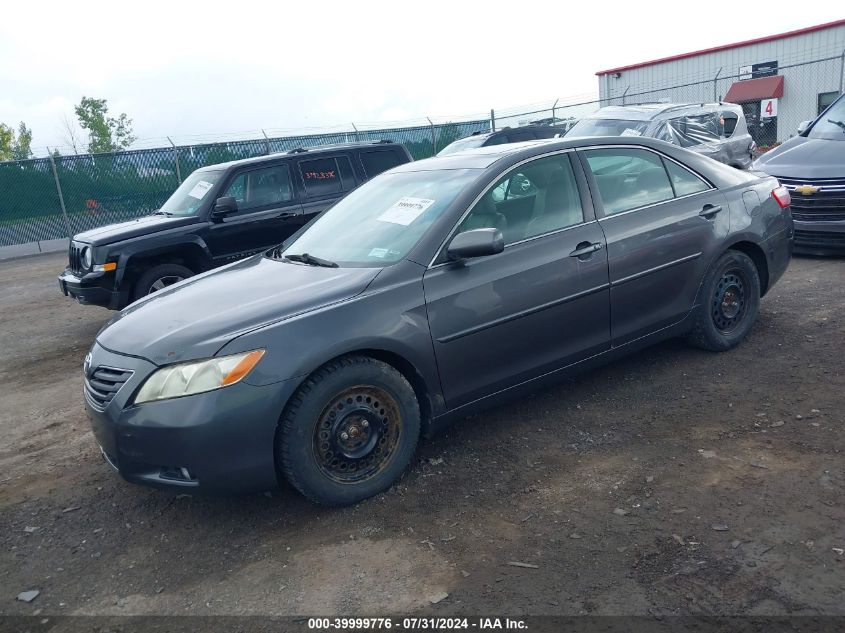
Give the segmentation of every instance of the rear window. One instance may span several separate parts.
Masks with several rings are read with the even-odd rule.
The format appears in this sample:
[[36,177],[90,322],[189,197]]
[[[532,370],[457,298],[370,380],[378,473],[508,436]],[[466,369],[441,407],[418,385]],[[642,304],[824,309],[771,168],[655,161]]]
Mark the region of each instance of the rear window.
[[341,194],[344,189],[349,190],[355,187],[351,166],[348,158],[344,156],[330,158],[307,160],[303,160],[299,162],[300,172],[304,182],[307,197],[316,197]]
[[393,149],[387,149],[385,150],[361,152],[360,156],[366,177],[371,178],[378,174],[383,172],[396,166],[403,162],[397,150]]

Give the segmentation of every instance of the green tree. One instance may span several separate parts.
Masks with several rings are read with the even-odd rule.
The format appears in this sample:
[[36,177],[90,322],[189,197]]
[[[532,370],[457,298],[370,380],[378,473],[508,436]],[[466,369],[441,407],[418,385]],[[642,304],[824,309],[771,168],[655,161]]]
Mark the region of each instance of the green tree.
[[135,139],[132,133],[132,120],[123,112],[116,118],[108,116],[108,105],[106,99],[96,99],[83,96],[79,104],[74,108],[80,127],[88,131],[89,137],[88,151],[92,153],[117,151],[128,148]]
[[33,154],[31,149],[32,137],[32,130],[26,126],[24,122],[20,122],[18,133],[13,150],[13,160],[25,160],[31,158]]
[[15,141],[15,134],[12,128],[4,124],[0,123],[0,161],[6,161],[14,159]]

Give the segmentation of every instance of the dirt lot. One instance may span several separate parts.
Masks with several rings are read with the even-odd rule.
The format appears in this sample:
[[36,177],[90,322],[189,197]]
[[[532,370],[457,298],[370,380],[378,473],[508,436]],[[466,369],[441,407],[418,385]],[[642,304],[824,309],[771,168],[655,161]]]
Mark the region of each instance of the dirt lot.
[[[403,482],[387,493],[347,510],[315,508],[288,489],[239,499],[195,498],[133,486],[120,480],[102,461],[89,429],[82,403],[81,361],[109,312],[82,307],[60,296],[55,279],[64,259],[58,255],[0,263],[0,317],[3,353],[0,362],[0,613],[13,614],[508,614],[845,614],[845,433],[845,260],[795,259],[784,279],[763,302],[761,317],[747,342],[729,354],[711,355],[672,341],[491,413],[468,419],[424,445]],[[15,600],[18,592],[36,588],[42,593],[30,604]]]

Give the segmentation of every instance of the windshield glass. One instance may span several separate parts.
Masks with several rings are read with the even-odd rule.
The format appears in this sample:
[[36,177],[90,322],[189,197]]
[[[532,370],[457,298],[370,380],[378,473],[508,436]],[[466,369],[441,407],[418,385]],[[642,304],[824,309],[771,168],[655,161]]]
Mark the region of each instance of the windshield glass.
[[584,137],[607,136],[642,136],[646,133],[649,123],[648,121],[642,121],[590,118],[579,120],[565,136],[571,137],[584,136]]
[[305,254],[344,266],[382,267],[400,260],[412,249],[435,220],[442,214],[461,191],[478,176],[478,170],[466,169],[392,173],[386,173],[361,186],[316,219],[302,234],[286,247],[283,253],[285,257]]
[[486,136],[473,136],[455,141],[446,147],[437,154],[439,156],[444,156],[456,153],[464,150],[476,148],[483,146]]
[[841,99],[833,105],[833,107],[823,114],[821,118],[813,126],[807,135],[810,138],[837,140],[845,140],[845,99]]
[[187,216],[195,214],[205,200],[208,193],[221,178],[223,171],[213,171],[197,170],[187,177],[160,209],[162,213],[179,216]]

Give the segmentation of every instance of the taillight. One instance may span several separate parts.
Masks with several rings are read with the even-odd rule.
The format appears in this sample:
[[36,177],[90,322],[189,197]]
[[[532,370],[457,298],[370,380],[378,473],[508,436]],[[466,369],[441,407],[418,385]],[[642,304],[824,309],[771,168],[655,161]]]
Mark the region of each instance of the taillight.
[[784,209],[790,206],[791,200],[790,194],[786,187],[781,185],[776,188],[772,191],[772,196],[776,201],[781,208]]

